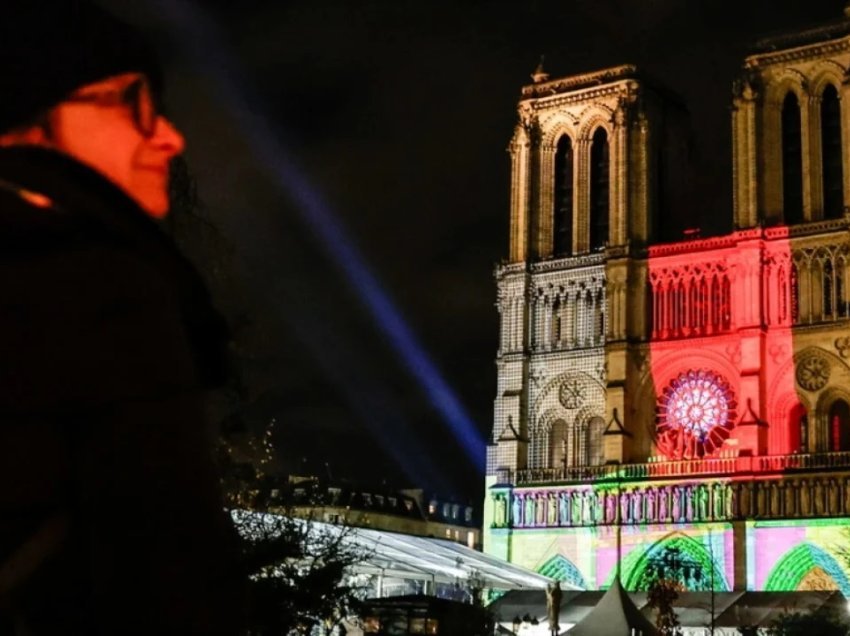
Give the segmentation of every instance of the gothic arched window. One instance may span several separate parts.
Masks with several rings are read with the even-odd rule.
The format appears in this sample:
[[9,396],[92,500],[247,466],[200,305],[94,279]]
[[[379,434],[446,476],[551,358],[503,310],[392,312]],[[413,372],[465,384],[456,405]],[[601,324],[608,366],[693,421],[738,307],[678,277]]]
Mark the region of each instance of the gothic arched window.
[[591,249],[597,249],[605,246],[608,240],[609,230],[609,210],[610,206],[609,187],[610,182],[609,167],[609,145],[606,131],[600,126],[593,135],[590,153],[590,245]]
[[808,453],[809,449],[808,438],[809,434],[808,415],[802,404],[798,404],[790,413],[790,421],[791,447],[801,453]]
[[550,435],[550,457],[549,466],[553,468],[565,467],[568,448],[568,428],[565,420],[559,419],[553,423]]
[[604,463],[604,438],[605,422],[601,417],[597,416],[590,419],[588,423],[589,441],[588,461],[589,465],[600,465]]
[[846,263],[843,258],[838,258],[834,274],[835,280],[836,313],[838,317],[843,318],[848,317],[848,306],[845,287]]
[[603,344],[605,335],[604,330],[604,297],[602,289],[599,289],[596,295],[595,303],[594,324],[594,344]]
[[722,279],[721,318],[721,325],[724,330],[729,330],[731,327],[731,285],[728,276],[724,275]]
[[793,263],[791,267],[790,286],[791,312],[791,320],[793,324],[797,324],[800,319],[799,283],[799,273],[797,264]]
[[712,277],[711,288],[711,318],[710,323],[716,332],[722,328],[722,298],[721,287],[717,275]]
[[834,282],[833,268],[831,260],[827,258],[823,265],[822,289],[823,295],[823,319],[833,318],[834,306],[833,298]]
[[552,306],[551,340],[550,343],[553,346],[559,346],[563,337],[562,326],[562,304],[560,299],[557,297]]
[[840,103],[836,88],[830,84],[823,91],[821,101],[821,139],[822,161],[823,209],[824,219],[837,219],[843,217],[844,207],[842,161]]
[[554,252],[556,256],[568,255],[572,253],[573,225],[573,173],[574,169],[573,148],[570,138],[564,134],[560,139],[557,145],[555,160],[555,190],[554,213]]
[[793,92],[789,92],[783,102],[781,117],[783,201],[783,219],[786,224],[795,224],[803,221],[802,177],[802,157],[801,118],[800,107],[796,96]]
[[845,451],[850,450],[850,406],[843,400],[838,399],[830,407],[828,419],[829,427],[828,431],[829,435],[829,451]]

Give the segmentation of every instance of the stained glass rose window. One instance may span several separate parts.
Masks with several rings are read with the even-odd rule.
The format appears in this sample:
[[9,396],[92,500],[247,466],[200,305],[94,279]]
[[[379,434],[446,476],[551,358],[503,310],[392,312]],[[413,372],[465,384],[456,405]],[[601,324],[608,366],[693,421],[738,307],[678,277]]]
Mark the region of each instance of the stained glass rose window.
[[727,382],[720,376],[709,370],[690,370],[677,375],[659,395],[657,410],[656,443],[661,452],[671,459],[682,459],[699,458],[711,455],[720,448],[729,436],[729,431],[733,427],[737,405],[732,391]]

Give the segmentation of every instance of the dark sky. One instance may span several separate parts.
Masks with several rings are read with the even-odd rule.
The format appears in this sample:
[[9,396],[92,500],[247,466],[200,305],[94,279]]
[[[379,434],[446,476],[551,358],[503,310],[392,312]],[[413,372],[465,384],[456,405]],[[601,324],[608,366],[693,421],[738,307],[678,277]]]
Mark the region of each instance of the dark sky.
[[188,138],[188,157],[212,231],[199,231],[191,251],[209,276],[221,306],[235,326],[247,393],[240,417],[252,428],[276,418],[275,441],[282,461],[288,469],[326,472],[325,461],[334,476],[399,485],[420,485],[479,501],[484,479],[469,461],[457,439],[363,306],[361,290],[353,288],[279,183],[268,155],[260,157],[215,76],[227,71],[252,113],[270,125],[267,135],[285,150],[336,218],[467,409],[484,440],[489,433],[495,378],[497,319],[492,268],[506,253],[509,162],[505,151],[515,120],[515,100],[542,53],[552,77],[630,62],[680,96],[690,110],[697,167],[692,208],[679,212],[697,224],[730,217],[730,87],[748,45],[761,34],[795,29],[841,16],[843,1],[595,0],[459,2],[442,0],[369,2],[306,0],[294,2],[207,0],[201,4],[219,39],[205,40],[184,24],[174,32],[173,16],[144,3],[130,3],[130,14],[162,41],[168,69],[170,111]]

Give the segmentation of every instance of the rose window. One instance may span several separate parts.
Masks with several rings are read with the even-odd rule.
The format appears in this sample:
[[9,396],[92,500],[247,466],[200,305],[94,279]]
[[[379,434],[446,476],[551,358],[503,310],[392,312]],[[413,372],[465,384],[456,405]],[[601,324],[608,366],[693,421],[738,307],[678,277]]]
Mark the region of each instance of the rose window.
[[709,370],[690,370],[679,375],[662,391],[658,403],[656,442],[662,453],[673,459],[699,458],[711,455],[720,448],[728,437],[734,422],[736,403],[729,385],[722,377]]

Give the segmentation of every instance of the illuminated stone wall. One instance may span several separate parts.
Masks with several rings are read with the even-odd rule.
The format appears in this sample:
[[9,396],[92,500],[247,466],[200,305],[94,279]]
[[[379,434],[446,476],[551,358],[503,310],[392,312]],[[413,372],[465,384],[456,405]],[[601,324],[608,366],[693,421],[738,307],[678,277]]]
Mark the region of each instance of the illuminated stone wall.
[[[760,44],[759,52],[747,58],[733,91],[733,202],[729,210],[737,230],[725,236],[661,243],[665,196],[657,167],[664,154],[682,151],[663,141],[676,120],[629,65],[552,81],[542,73],[522,92],[511,149],[510,254],[496,272],[501,326],[493,432],[487,463],[484,549],[517,563],[589,589],[610,585],[619,553],[624,585],[641,588],[648,558],[672,546],[684,555],[693,575],[684,583],[692,589],[768,590],[839,589],[850,594],[850,572],[838,546],[850,543],[850,296],[848,289],[850,174],[850,23]],[[592,191],[597,157],[608,156],[607,217],[600,227]],[[607,155],[594,154],[595,132],[604,128]],[[592,245],[593,228],[605,227],[605,244]],[[572,183],[557,171],[571,168]],[[615,527],[622,526],[619,552]]]

